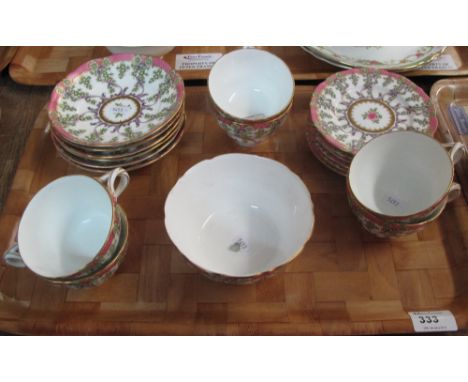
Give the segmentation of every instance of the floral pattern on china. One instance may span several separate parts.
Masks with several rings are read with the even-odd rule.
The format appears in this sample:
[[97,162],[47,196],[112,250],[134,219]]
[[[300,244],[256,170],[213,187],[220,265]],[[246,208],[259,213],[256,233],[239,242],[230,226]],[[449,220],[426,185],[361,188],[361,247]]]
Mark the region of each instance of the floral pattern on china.
[[437,128],[437,121],[434,110],[429,98],[422,89],[406,78],[398,74],[376,69],[350,69],[331,76],[317,87],[312,97],[310,108],[311,117],[316,127],[328,142],[340,150],[354,154],[366,143],[376,136],[389,131],[412,130],[433,136]]
[[171,67],[161,59],[141,55],[119,54],[85,63],[60,82],[54,89],[49,106],[49,115],[54,131],[66,140],[87,146],[116,146],[142,140],[146,136],[154,133],[163,126],[180,110],[184,97],[183,81]]
[[319,55],[325,59],[344,66],[344,67],[377,68],[391,70],[404,70],[420,66],[430,61],[440,55],[446,47],[442,46],[316,46],[314,47],[306,47],[306,50]]

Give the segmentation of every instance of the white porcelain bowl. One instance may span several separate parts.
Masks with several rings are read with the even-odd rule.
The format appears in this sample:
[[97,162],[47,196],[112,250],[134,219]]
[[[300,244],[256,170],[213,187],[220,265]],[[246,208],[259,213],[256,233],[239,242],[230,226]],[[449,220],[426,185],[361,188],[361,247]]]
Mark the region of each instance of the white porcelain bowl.
[[192,263],[206,273],[227,282],[240,282],[244,279],[254,281],[288,262],[298,255],[311,235],[314,223],[313,206],[309,191],[299,177],[282,164],[273,160],[253,155],[243,154],[226,154],[199,163],[191,168],[181,177],[168,195],[165,205],[165,222],[167,231],[171,239],[180,251]]
[[291,102],[294,92],[294,80],[288,67],[280,58],[266,51],[255,49],[240,49],[226,54],[217,61],[209,73],[208,86],[211,97],[218,108],[228,115],[238,119],[256,120],[270,118],[284,111]]

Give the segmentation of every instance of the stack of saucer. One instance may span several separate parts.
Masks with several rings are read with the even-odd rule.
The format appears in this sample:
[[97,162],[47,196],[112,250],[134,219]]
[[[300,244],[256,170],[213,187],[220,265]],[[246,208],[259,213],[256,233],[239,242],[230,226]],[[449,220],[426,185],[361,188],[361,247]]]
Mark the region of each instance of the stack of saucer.
[[350,69],[331,76],[315,89],[310,105],[310,116],[313,123],[308,128],[306,134],[309,147],[316,157],[325,165],[338,174],[345,176],[348,171],[354,155],[368,142],[376,137],[389,132],[400,131],[414,131],[433,136],[437,128],[437,121],[434,110],[429,98],[422,89],[403,76],[383,70],[375,69]]
[[332,145],[330,145],[313,125],[310,125],[306,131],[306,138],[310,149],[319,161],[336,173],[343,176],[346,176],[348,170],[352,160],[353,156],[345,152],[334,149]]
[[165,62],[159,58],[129,54],[120,54],[87,62],[70,74],[56,86],[52,94],[49,106],[49,115],[53,142],[60,156],[72,164],[87,170],[101,172],[117,167],[133,170],[150,164],[159,159],[173,149],[183,136],[185,119],[184,104],[185,95],[183,81],[177,73]]

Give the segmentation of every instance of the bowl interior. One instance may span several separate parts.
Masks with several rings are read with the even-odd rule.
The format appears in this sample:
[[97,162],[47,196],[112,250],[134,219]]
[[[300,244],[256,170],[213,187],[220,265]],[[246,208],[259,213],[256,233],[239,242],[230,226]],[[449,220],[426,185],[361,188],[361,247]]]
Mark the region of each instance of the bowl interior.
[[349,176],[349,181],[351,189],[358,201],[371,211],[390,216],[406,216],[422,211],[434,205],[447,191],[452,179],[453,165],[445,149],[435,140],[423,134],[408,131],[386,134],[376,138],[364,146],[356,155],[351,164]]
[[210,94],[216,105],[224,112],[236,118],[253,120],[271,117],[283,111],[290,104],[294,90],[294,82],[290,70],[284,62],[274,55],[265,51],[254,49],[241,49],[227,54],[218,60],[210,72],[208,83]]
[[112,204],[109,196],[105,189],[94,179],[84,176],[67,176],[54,181],[38,192],[29,204],[22,217],[18,233],[18,241],[21,255],[27,266],[37,274],[47,277],[63,277],[74,273],[80,270],[85,266],[96,256],[107,239],[112,223]]
[[285,166],[273,160],[246,154],[228,154],[204,161],[191,168],[177,183],[168,196],[165,207],[166,225],[169,235],[177,247],[191,262],[207,271],[229,276],[238,277],[250,276],[273,269],[286,262],[301,250],[311,234],[314,220],[310,195],[302,181]]

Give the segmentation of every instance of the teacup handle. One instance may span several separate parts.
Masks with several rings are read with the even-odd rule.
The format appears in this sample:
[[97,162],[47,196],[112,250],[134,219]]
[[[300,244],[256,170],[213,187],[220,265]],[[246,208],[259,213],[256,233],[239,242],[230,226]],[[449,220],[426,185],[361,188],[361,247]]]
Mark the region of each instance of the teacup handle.
[[18,268],[25,268],[26,266],[20,255],[19,251],[19,247],[17,242],[15,242],[11,248],[6,251],[3,255],[4,260],[7,265]]
[[462,159],[465,153],[465,145],[460,142],[456,142],[451,148],[449,152],[449,155],[453,163],[455,164],[460,160]]
[[[122,193],[128,185],[130,178],[128,172],[122,168],[116,168],[108,172],[100,177],[99,179],[102,183],[107,182],[107,188],[112,197],[116,200]],[[119,181],[117,187],[114,186],[118,178]]]
[[461,193],[461,188],[460,184],[454,182],[451,186],[447,195],[447,202],[449,203],[453,201],[459,197]]

